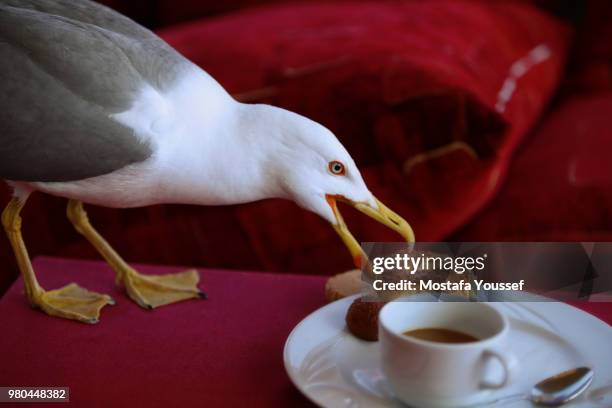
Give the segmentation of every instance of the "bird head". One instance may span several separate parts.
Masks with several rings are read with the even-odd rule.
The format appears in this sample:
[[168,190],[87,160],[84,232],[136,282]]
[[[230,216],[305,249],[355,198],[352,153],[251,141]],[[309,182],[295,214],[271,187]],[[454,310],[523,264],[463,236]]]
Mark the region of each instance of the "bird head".
[[272,137],[277,138],[276,151],[268,157],[269,161],[267,166],[276,177],[285,197],[293,200],[300,206],[317,214],[329,222],[339,235],[351,254],[355,265],[359,268],[365,257],[359,244],[348,228],[338,208],[338,202],[345,203],[400,234],[407,242],[414,242],[414,234],[409,224],[400,216],[387,207],[372,194],[367,187],[354,160],[332,132],[323,126],[302,116],[274,107],[277,116]]

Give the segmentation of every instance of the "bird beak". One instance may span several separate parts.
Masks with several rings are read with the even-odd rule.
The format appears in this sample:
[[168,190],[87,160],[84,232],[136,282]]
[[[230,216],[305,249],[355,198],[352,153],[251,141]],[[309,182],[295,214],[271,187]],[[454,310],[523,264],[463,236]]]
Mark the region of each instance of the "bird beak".
[[367,256],[363,252],[360,245],[352,235],[343,219],[343,218],[337,207],[337,201],[342,201],[352,206],[361,212],[400,234],[408,243],[414,243],[415,239],[413,231],[410,225],[400,216],[387,207],[375,197],[374,200],[378,208],[375,208],[368,203],[362,202],[354,202],[341,196],[326,195],[326,199],[332,210],[336,219],[336,224],[332,225],[352,255],[354,263],[357,268],[362,268],[362,260],[367,260]]

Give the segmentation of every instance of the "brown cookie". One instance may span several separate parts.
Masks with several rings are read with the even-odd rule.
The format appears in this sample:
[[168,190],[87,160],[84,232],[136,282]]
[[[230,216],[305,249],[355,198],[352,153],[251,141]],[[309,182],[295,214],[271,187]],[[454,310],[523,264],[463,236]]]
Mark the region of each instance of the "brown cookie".
[[368,301],[362,297],[354,300],[347,312],[346,319],[346,323],[350,332],[358,338],[368,341],[378,341],[378,318],[380,310],[385,304],[385,302],[373,301]]

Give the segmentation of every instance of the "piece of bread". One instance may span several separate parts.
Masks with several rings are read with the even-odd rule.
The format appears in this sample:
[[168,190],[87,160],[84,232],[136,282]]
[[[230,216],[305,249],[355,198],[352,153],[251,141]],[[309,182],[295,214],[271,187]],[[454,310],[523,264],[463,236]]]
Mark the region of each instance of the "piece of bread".
[[325,296],[328,301],[334,301],[349,296],[360,293],[362,289],[361,270],[357,269],[353,269],[336,275],[328,279],[328,280],[325,286]]

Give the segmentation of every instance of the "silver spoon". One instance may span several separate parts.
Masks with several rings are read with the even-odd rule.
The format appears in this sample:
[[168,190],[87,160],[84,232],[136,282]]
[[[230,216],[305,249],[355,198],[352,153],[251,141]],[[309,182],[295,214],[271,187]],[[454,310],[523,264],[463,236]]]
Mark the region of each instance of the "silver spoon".
[[524,400],[528,400],[538,405],[551,406],[560,406],[575,398],[586,390],[592,382],[594,374],[591,368],[585,367],[579,367],[568,370],[545,379],[534,385],[528,394],[517,394],[504,397],[484,403],[475,404],[468,407],[475,407],[489,405],[497,405],[510,402]]

